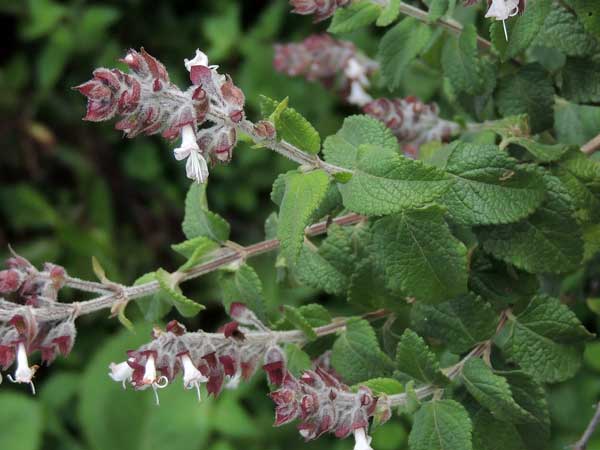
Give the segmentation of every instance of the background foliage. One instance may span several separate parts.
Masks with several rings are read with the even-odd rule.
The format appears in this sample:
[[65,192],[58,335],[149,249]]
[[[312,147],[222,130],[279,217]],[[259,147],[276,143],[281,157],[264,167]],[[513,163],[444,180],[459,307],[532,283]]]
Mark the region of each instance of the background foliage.
[[[317,84],[275,73],[272,69],[272,42],[299,40],[328,24],[314,26],[308,18],[291,15],[286,1],[167,1],[132,0],[103,2],[34,0],[18,2],[2,0],[0,4],[1,24],[9,32],[0,51],[0,141],[2,145],[0,201],[0,249],[5,256],[8,242],[36,265],[49,260],[65,266],[74,277],[93,278],[89,255],[96,255],[113,280],[129,284],[140,275],[161,266],[171,271],[183,262],[168,245],[185,240],[180,228],[188,182],[165,142],[158,138],[139,137],[131,141],[122,139],[109,124],[81,123],[84,106],[80,95],[69,88],[87,79],[93,67],[112,66],[127,48],[144,46],[167,66],[174,81],[183,86],[186,75],[182,62],[199,46],[246,92],[249,116],[260,111],[260,93],[277,100],[289,95],[291,104],[314,124],[322,136],[329,136],[341,127],[343,117],[356,112]],[[151,392],[124,391],[106,375],[108,362],[122,360],[123,350],[146,342],[149,329],[139,325],[134,336],[100,314],[80,319],[78,340],[71,358],[57,361],[52,370],[41,370],[38,380],[39,397],[31,398],[23,387],[0,386],[0,449],[160,449],[186,450],[273,449],[296,447],[347,449],[353,444],[325,437],[305,445],[293,426],[272,429],[273,411],[262,376],[198,407],[195,397],[175,386],[161,393],[161,408],[154,407]],[[275,176],[295,166],[279,156],[240,143],[232,164],[211,170],[209,205],[232,224],[232,239],[245,245],[263,238],[263,221],[276,207],[269,196]],[[586,349],[585,367],[575,378],[551,388],[549,393],[553,426],[552,448],[561,448],[577,439],[592,414],[591,406],[600,394],[600,343],[590,343]],[[345,300],[322,296],[306,287],[277,285],[273,255],[250,261],[261,277],[267,309],[274,310],[284,303],[293,305],[324,300],[333,312],[344,312]],[[599,262],[594,262],[586,272],[575,272],[560,283],[548,277],[544,289],[571,305],[590,331],[598,331],[598,319],[583,301],[598,294]],[[582,144],[595,135],[600,121],[600,107],[560,103],[553,112],[564,126],[556,130],[564,143]],[[417,63],[409,65],[396,86],[396,95],[415,94],[425,101],[440,101],[441,71]],[[191,328],[215,329],[225,320],[214,275],[185,285],[188,297],[201,298],[208,310],[186,323]],[[378,450],[406,449],[410,416],[395,416],[389,424],[374,431],[373,447]],[[365,29],[347,36],[366,53],[374,57],[381,30]],[[465,24],[475,23],[477,11],[458,7],[455,16]],[[549,71],[565,57],[558,53],[539,57]],[[499,108],[510,112],[513,105],[503,102],[500,88]],[[576,101],[578,83],[573,81],[570,97]],[[142,315],[132,306],[129,310],[133,320]],[[599,437],[589,448],[600,449]]]

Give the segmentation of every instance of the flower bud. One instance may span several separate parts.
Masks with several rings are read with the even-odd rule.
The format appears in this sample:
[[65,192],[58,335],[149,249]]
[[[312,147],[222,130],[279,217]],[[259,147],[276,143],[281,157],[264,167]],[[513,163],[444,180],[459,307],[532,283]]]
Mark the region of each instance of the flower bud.
[[0,293],[4,294],[13,292],[17,291],[20,287],[23,281],[23,276],[20,271],[13,269],[9,269],[0,271]]

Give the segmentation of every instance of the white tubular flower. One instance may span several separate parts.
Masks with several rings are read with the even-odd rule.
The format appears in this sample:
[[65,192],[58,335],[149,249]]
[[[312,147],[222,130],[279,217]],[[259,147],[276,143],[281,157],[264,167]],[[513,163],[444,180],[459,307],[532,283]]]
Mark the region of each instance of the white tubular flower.
[[369,81],[367,77],[367,68],[362,64],[355,58],[350,58],[347,62],[344,71],[345,75],[350,79],[359,81],[363,86],[369,86]]
[[347,98],[347,100],[350,104],[354,104],[359,106],[363,106],[372,101],[373,99],[363,88],[363,87],[358,81],[354,81],[351,85],[351,90],[350,94]]
[[183,381],[185,389],[191,389],[195,387],[197,391],[198,399],[201,402],[200,384],[208,381],[208,378],[206,377],[196,368],[188,354],[181,355],[181,359],[183,368]]
[[199,65],[205,66],[211,69],[218,69],[219,65],[214,65],[208,66],[208,59],[207,55],[198,49],[196,49],[195,57],[190,60],[184,58],[184,64],[189,73],[191,71],[191,67]]
[[354,430],[354,434],[355,442],[354,450],[373,450],[370,444],[372,438],[367,435],[365,428],[361,428]]
[[241,380],[241,370],[238,370],[227,382],[224,387],[226,389],[230,390],[234,390],[238,388]]
[[117,382],[121,382],[124,390],[126,387],[126,382],[129,382],[131,379],[133,374],[133,370],[130,366],[127,361],[125,361],[118,364],[112,362],[109,366],[110,371],[109,375],[113,380]]
[[209,174],[206,161],[200,152],[196,139],[195,129],[190,125],[186,125],[182,127],[181,132],[182,139],[180,147],[174,149],[174,157],[180,161],[187,158],[186,167],[186,173],[187,177],[199,183],[205,183]]
[[14,374],[14,378],[9,375],[9,380],[14,383],[23,383],[30,384],[32,392],[35,396],[35,387],[32,380],[38,366],[36,365],[30,367],[28,361],[26,349],[24,344],[20,341],[17,348],[17,367]]
[[492,3],[485,16],[487,18],[492,18],[503,21],[503,26],[506,40],[508,40],[508,35],[505,20],[516,15],[519,11],[519,0],[492,0]]
[[142,384],[147,386],[151,386],[154,392],[157,406],[160,404],[157,389],[162,389],[168,385],[168,380],[165,376],[157,377],[157,374],[155,362],[155,357],[153,354],[149,354],[146,361],[144,370],[144,374],[142,380]]

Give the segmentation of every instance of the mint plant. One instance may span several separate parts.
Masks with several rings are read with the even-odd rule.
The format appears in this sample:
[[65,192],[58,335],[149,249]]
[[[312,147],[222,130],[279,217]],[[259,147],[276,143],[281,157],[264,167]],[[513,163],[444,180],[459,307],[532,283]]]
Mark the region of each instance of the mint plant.
[[[261,369],[266,373],[277,427],[294,422],[305,441],[330,433],[338,438],[355,437],[355,450],[370,450],[370,429],[383,425],[396,414],[413,418],[408,442],[411,450],[474,449],[545,449],[551,432],[547,385],[563,382],[579,373],[585,343],[595,338],[552,286],[584,272],[600,250],[600,164],[593,154],[600,146],[599,138],[574,143],[569,128],[584,128],[581,106],[599,102],[600,81],[595,71],[600,48],[599,10],[589,2],[574,0],[489,0],[478,27],[453,20],[455,1],[430,0],[428,12],[397,0],[316,1],[290,0],[294,12],[321,21],[331,17],[328,33],[345,34],[373,25],[384,30],[375,56],[342,37],[316,33],[299,43],[275,44],[273,69],[335,90],[348,108],[356,108],[336,133],[323,139],[312,124],[285,99],[262,98],[260,116],[251,122],[244,92],[200,50],[184,62],[191,85],[183,90],[171,81],[166,67],[144,49],[128,51],[121,61],[129,70],[97,68],[90,80],[74,88],[87,98],[86,121],[118,120],[114,127],[128,137],[157,134],[172,142],[174,159],[184,162],[190,183],[182,226],[186,240],[171,247],[187,260],[175,272],[157,268],[128,286],[112,282],[99,262],[92,259],[98,282],[71,277],[66,269],[48,262],[40,270],[15,252],[0,276],[0,365],[12,383],[28,384],[35,394],[33,357],[48,364],[72,351],[78,317],[105,309],[130,329],[126,309],[134,301],[154,328],[148,341],[137,349],[123,349],[123,361],[111,363],[108,376],[126,388],[152,390],[158,405],[161,391],[179,380],[202,401],[202,389],[216,397],[225,389],[235,389]],[[256,149],[269,149],[300,165],[274,179],[270,197],[277,209],[265,222],[266,240],[245,247],[230,240],[229,222],[208,208],[209,171],[232,160],[237,141],[252,141]],[[269,251],[278,251],[276,266],[280,282],[292,281],[348,301],[343,312],[315,303],[294,307],[281,298],[279,311],[266,309],[261,279],[247,260]],[[232,320],[211,330],[190,330],[176,319],[160,325],[173,308],[185,319],[202,313],[203,304],[184,295],[182,282],[218,271],[223,305]],[[440,77],[439,105],[404,92],[407,74],[414,65],[427,67]],[[97,296],[88,300],[61,302],[58,295],[66,287]],[[585,448],[599,420],[597,415],[574,448]]]

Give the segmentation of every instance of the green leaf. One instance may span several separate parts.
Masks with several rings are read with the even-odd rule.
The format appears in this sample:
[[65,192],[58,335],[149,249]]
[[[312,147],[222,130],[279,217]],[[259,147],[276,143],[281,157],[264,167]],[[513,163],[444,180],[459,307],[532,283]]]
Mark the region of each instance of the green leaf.
[[434,22],[445,15],[448,11],[449,5],[449,0],[432,0],[429,8],[428,19],[429,21]]
[[472,414],[471,418],[473,423],[473,450],[527,450],[514,424],[498,420],[491,414],[484,409],[480,409],[477,413]]
[[327,31],[334,34],[345,33],[351,32],[358,29],[366,26],[372,23],[378,18],[381,13],[382,9],[378,4],[367,1],[354,2],[347,6],[336,10],[329,27]]
[[528,4],[523,14],[510,19],[507,24],[509,40],[507,44],[503,29],[503,25],[501,21],[494,21],[491,27],[491,32],[492,42],[495,48],[499,51],[502,61],[506,61],[517,56],[522,52],[527,49],[540,31],[545,19],[550,11],[552,6],[552,0],[537,0]]
[[348,280],[346,276],[342,273],[327,260],[317,252],[312,250],[305,245],[301,250],[297,263],[294,268],[294,273],[300,281],[311,287],[323,290],[328,293],[333,294],[341,294],[346,289]]
[[361,231],[351,227],[345,227],[335,224],[331,224],[327,229],[327,236],[322,242],[319,248],[319,253],[339,271],[348,276],[352,275],[356,264],[361,245],[360,236]]
[[53,88],[63,73],[65,67],[73,53],[75,40],[72,28],[68,26],[63,26],[55,29],[45,41],[44,47],[36,58],[37,74],[37,80],[40,86],[42,92],[48,92]]
[[320,150],[321,144],[321,140],[319,135],[315,128],[298,112],[294,109],[287,106],[287,98],[279,103],[265,96],[260,96],[261,108],[263,116],[268,116],[273,115],[273,120],[277,133],[278,139],[282,139],[299,148],[311,154],[317,154]]
[[600,121],[600,107],[596,107],[583,105],[578,105],[564,101],[561,101],[556,103],[555,114],[555,123],[556,133],[558,141],[563,143],[581,146],[593,138],[598,134],[598,129],[597,125]]
[[310,358],[308,354],[301,349],[298,345],[291,343],[287,343],[284,348],[286,355],[286,369],[290,371],[295,377],[299,377],[303,371],[312,369],[312,363]]
[[278,237],[281,242],[281,252],[291,265],[295,263],[302,249],[305,229],[313,213],[318,207],[325,196],[329,183],[329,177],[322,169],[306,173],[290,173],[286,178],[286,189],[282,200],[279,214]]
[[219,285],[221,289],[222,302],[226,310],[228,310],[232,302],[240,302],[246,304],[263,322],[265,318],[265,307],[263,297],[263,288],[261,280],[255,271],[250,265],[243,263],[236,270],[230,271],[222,271],[219,278]]
[[541,295],[533,298],[525,310],[516,316],[509,316],[507,323],[497,336],[495,341],[507,359],[518,364],[528,373],[539,381],[552,383],[566,380],[574,375],[580,367],[583,350],[582,342],[591,336],[568,307],[561,304],[559,300]]
[[472,424],[467,412],[461,404],[452,400],[433,400],[423,405],[415,414],[413,426],[409,436],[409,450],[472,450]]
[[302,331],[308,340],[311,341],[317,339],[317,335],[313,329],[310,323],[306,320],[298,309],[289,305],[283,305],[283,311],[285,320],[289,322],[295,330],[296,329]]
[[367,387],[373,391],[376,395],[383,394],[392,395],[404,392],[404,387],[402,383],[395,379],[391,378],[374,378],[353,386],[356,388],[363,386]]
[[550,436],[550,415],[547,402],[545,388],[530,376],[521,371],[496,371],[497,374],[503,376],[509,383],[514,399],[533,419],[530,423],[517,424],[516,428],[527,449],[536,450],[546,450],[548,441]]
[[464,384],[469,392],[477,401],[491,412],[494,417],[500,420],[517,423],[530,422],[535,420],[533,416],[516,403],[508,382],[504,377],[496,374],[480,358],[470,358],[464,366],[462,372],[462,379]]
[[393,292],[386,285],[384,271],[374,262],[372,258],[362,260],[357,266],[350,278],[350,284],[348,288],[348,302],[365,312],[372,311],[384,308],[396,311],[407,307],[405,299],[406,296],[397,291]]
[[557,178],[546,174],[544,178],[547,188],[547,196],[545,201],[535,213],[518,223],[493,227],[483,227],[476,230],[481,240],[484,249],[496,257],[532,273],[563,273],[578,268],[583,255],[583,244],[581,228],[573,216],[574,212],[571,198],[565,188]]
[[412,18],[406,18],[385,33],[379,44],[378,59],[381,64],[381,75],[386,86],[391,90],[398,88],[410,63],[423,51],[430,40],[433,32],[428,25],[421,23],[416,19]]
[[467,250],[463,244],[453,236],[443,218],[443,211],[436,207],[422,210],[408,211],[404,214],[382,218],[373,226],[373,245],[380,256],[392,290],[398,289],[419,301],[430,303],[437,303],[464,293],[467,289]]
[[311,304],[303,305],[298,308],[297,309],[303,317],[310,325],[312,327],[318,327],[323,326],[329,324],[332,320],[331,316],[325,307],[319,304],[313,303]]
[[357,318],[351,318],[347,323],[345,330],[333,345],[331,360],[333,366],[347,384],[354,384],[374,378],[389,376],[393,369],[393,364],[389,357],[381,351],[374,331],[367,321]]
[[518,145],[526,149],[528,153],[532,155],[537,161],[544,163],[548,163],[557,161],[563,157],[568,152],[570,148],[568,145],[560,144],[548,145],[550,144],[543,144],[532,139],[526,138],[515,138],[511,139],[511,143]]
[[326,160],[330,163],[346,168],[351,169],[355,169],[358,159],[358,148],[364,144],[371,144],[387,154],[393,154],[399,151],[397,139],[387,127],[380,121],[372,117],[364,115],[356,115],[347,117],[344,121],[342,128],[334,135],[328,137],[324,142],[323,151]]
[[456,177],[456,181],[444,196],[443,203],[447,206],[454,221],[465,225],[484,224],[497,224],[514,222],[531,214],[543,202],[545,195],[544,183],[541,176],[534,172],[528,171],[494,145],[476,144],[457,142],[452,148],[445,166],[446,171]]
[[188,258],[187,262],[178,269],[178,271],[185,271],[198,264],[203,258],[203,257],[220,247],[215,242],[206,236],[198,236],[196,237],[177,244],[171,245],[171,248],[182,255]]
[[577,103],[596,102],[600,102],[600,63],[586,58],[569,58],[562,73],[562,88],[561,92],[564,97],[569,100]]
[[40,403],[25,395],[12,392],[3,392],[0,396],[0,404],[2,404],[0,411],[0,426],[3,431],[0,435],[0,448],[6,449],[31,450],[36,450],[41,448],[43,427],[44,424],[42,410]]
[[484,93],[485,90],[484,79],[481,74],[482,68],[477,46],[477,31],[474,25],[467,25],[458,37],[452,36],[447,37],[446,43],[443,50],[441,61],[445,76],[448,77],[452,85],[457,92],[465,92],[472,95]]
[[163,294],[168,297],[180,314],[185,317],[192,317],[205,308],[202,304],[197,303],[183,295],[179,287],[174,284],[171,274],[170,274],[163,269],[160,269],[155,272],[155,276]]
[[528,114],[533,133],[552,127],[552,110],[555,92],[552,82],[547,72],[538,64],[530,64],[522,67],[514,74],[500,80],[496,95],[497,108],[503,116],[522,114]]
[[419,161],[413,160],[400,155],[393,154],[375,155],[376,149],[371,146],[361,146],[362,158],[360,158],[352,178],[348,183],[339,186],[344,205],[349,209],[355,212],[368,215],[385,215],[422,207],[428,205],[445,193],[454,181],[449,175],[434,167],[426,165]]
[[187,239],[192,239],[201,236],[205,236],[217,242],[223,242],[227,240],[229,236],[230,228],[229,224],[222,218],[218,215],[208,210],[206,195],[206,184],[192,183],[187,194],[185,202],[185,214],[182,226],[183,231]]
[[590,55],[598,51],[599,47],[597,39],[587,33],[583,25],[574,13],[560,4],[552,6],[550,13],[546,17],[544,24],[537,35],[534,45],[546,47],[554,48],[569,56],[583,56]]
[[383,27],[387,26],[394,22],[400,13],[401,0],[389,0],[382,10],[378,18],[375,25]]
[[[168,296],[165,295],[161,290],[155,293],[138,299],[135,303],[141,311],[146,321],[152,323],[156,322],[166,315],[172,309],[172,304]],[[137,279],[134,283],[135,286],[154,281],[156,281],[156,277],[154,271],[143,275]]]
[[490,302],[498,309],[504,309],[511,305],[528,301],[539,289],[539,283],[537,277],[534,275],[518,269],[513,266],[498,260],[480,250],[474,252],[471,257],[470,264],[470,273],[469,286],[471,290]]
[[598,9],[598,3],[594,0],[571,0],[570,5],[574,7],[579,19],[583,24],[587,32],[600,39],[600,13]]
[[444,386],[448,383],[448,379],[442,374],[437,358],[431,351],[423,339],[412,330],[406,329],[402,335],[398,344],[396,352],[396,364],[398,371],[425,384],[432,384],[440,386]]
[[459,354],[469,350],[479,343],[487,340],[494,336],[498,320],[498,316],[488,303],[484,302],[481,298],[470,295],[466,295],[453,300],[436,305],[429,305],[419,302],[414,304],[411,311],[411,324],[417,331],[423,335],[438,339],[445,343],[450,351]]

